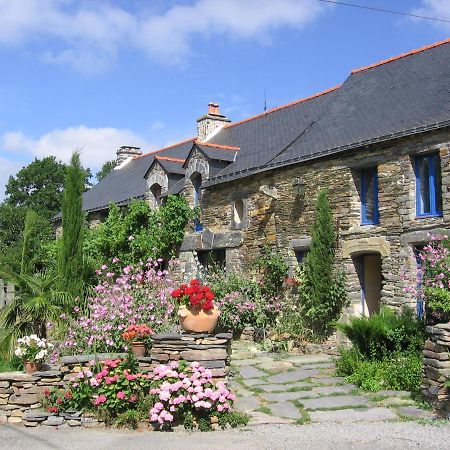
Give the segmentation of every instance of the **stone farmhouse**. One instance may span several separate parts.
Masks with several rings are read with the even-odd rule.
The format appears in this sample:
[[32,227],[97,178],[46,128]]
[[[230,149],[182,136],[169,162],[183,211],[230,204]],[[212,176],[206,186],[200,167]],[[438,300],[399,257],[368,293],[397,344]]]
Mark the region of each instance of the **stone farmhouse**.
[[[210,102],[208,112],[197,120],[198,136],[145,155],[136,147],[122,147],[117,151],[118,167],[84,195],[84,208],[93,223],[105,217],[110,202],[125,206],[133,199],[146,199],[156,208],[170,194],[184,194],[192,206],[200,206],[201,216],[186,233],[180,252],[180,259],[187,273],[195,271],[195,257],[206,266],[211,259],[231,270],[248,271],[263,246],[268,244],[277,248],[291,267],[301,263],[310,245],[310,232],[317,195],[322,188],[328,188],[338,235],[338,263],[345,270],[351,304],[346,314],[372,314],[382,304],[397,306],[405,301],[403,271],[415,278],[417,251],[426,243],[430,232],[442,232],[450,227],[450,39],[352,71],[343,84],[239,122],[233,122],[220,113],[218,105]],[[407,301],[421,313],[421,306],[411,297]]]

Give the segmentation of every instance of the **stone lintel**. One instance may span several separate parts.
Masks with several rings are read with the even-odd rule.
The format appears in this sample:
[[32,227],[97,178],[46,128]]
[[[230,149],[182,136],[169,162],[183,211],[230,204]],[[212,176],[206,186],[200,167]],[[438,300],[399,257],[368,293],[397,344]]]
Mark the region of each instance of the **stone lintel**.
[[199,233],[185,235],[180,250],[181,252],[219,249],[224,248],[232,248],[239,247],[243,242],[243,236],[241,231],[233,231],[221,233],[215,233],[209,230],[204,230],[203,232]]
[[425,230],[421,230],[413,231],[405,233],[400,237],[400,241],[401,245],[422,245],[426,244],[430,241],[429,234],[450,235],[450,230],[442,228],[437,228],[435,229]]
[[362,238],[344,241],[343,244],[343,257],[348,258],[354,256],[370,253],[379,253],[382,257],[386,257],[390,255],[390,245],[388,241],[383,237],[369,237],[367,238]]
[[295,239],[291,240],[290,245],[292,249],[301,251],[304,250],[309,250],[309,249],[311,245],[311,238],[309,237],[304,237],[306,238]]

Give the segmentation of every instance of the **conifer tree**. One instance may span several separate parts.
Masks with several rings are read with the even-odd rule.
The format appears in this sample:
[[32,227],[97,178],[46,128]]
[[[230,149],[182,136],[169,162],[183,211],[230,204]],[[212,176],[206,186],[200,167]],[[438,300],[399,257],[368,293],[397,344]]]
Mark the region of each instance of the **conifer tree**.
[[300,291],[302,305],[306,313],[306,322],[313,336],[317,339],[325,338],[329,332],[331,323],[337,319],[346,301],[344,278],[342,273],[334,273],[334,267],[336,236],[336,232],[326,190],[322,190],[319,194],[316,205],[316,215],[311,231],[311,246],[303,268],[303,284]]
[[25,221],[23,233],[23,239],[21,257],[21,264],[20,273],[22,274],[29,273],[32,259],[31,250],[32,252],[32,238],[38,224],[39,217],[37,213],[32,210],[28,210],[25,217]]
[[85,173],[80,163],[79,153],[75,152],[72,156],[70,164],[67,169],[62,200],[62,235],[59,254],[58,269],[62,290],[66,291],[75,296],[82,294],[83,262],[83,252],[84,216],[82,210],[82,195],[84,191],[84,183]]

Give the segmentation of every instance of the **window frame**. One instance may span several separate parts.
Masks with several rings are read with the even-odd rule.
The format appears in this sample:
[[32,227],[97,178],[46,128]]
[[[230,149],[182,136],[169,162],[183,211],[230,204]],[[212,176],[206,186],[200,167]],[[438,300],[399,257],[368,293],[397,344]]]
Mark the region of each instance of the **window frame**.
[[310,250],[309,249],[295,249],[294,251],[297,264],[298,267],[301,267],[305,262],[308,254]]
[[[361,225],[379,225],[379,215],[378,192],[378,167],[376,166],[361,169],[360,174],[361,198]],[[372,174],[372,187],[374,200],[373,203],[373,219],[367,219],[367,175]]]
[[[437,166],[440,162],[439,153],[430,153],[432,154],[416,155],[414,159],[415,178],[416,182],[415,184],[416,188],[415,196],[416,208],[416,217],[420,218],[425,217],[442,217],[444,212],[437,209],[437,184],[440,180],[436,180],[437,176]],[[420,194],[422,185],[426,182],[428,183],[430,208],[430,212],[421,212],[421,208],[422,204]],[[428,160],[429,170],[428,180],[422,180],[422,177],[420,173],[420,162],[426,159]],[[441,188],[441,204],[442,202],[442,186]],[[441,180],[441,187],[442,185],[442,178]]]

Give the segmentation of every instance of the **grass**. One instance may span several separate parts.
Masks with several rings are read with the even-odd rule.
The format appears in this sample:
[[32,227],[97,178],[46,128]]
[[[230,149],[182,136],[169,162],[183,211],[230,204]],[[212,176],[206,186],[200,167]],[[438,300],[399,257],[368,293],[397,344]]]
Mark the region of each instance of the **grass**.
[[303,410],[300,412],[302,413],[302,417],[299,419],[297,419],[296,424],[299,425],[303,425],[311,422],[311,419],[308,412],[309,411]]
[[255,410],[257,411],[268,415],[272,415],[272,411],[271,410],[268,406],[264,405],[259,408]]

